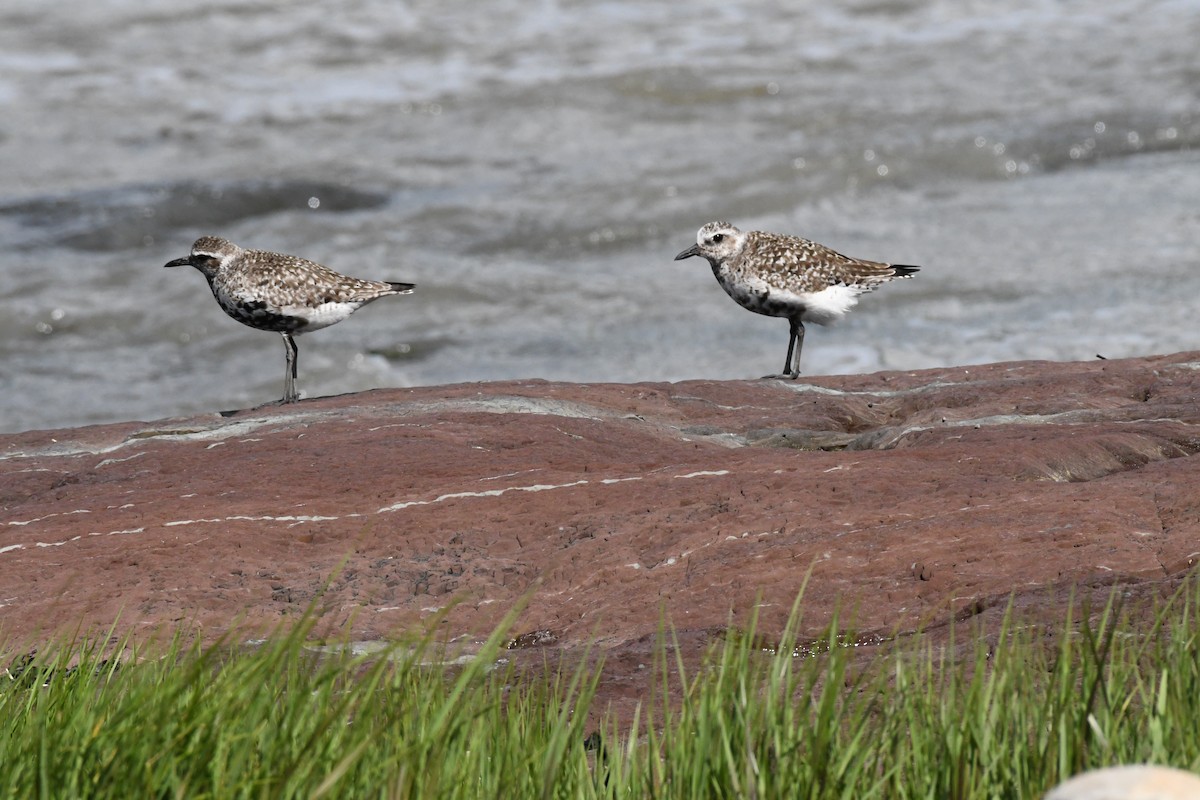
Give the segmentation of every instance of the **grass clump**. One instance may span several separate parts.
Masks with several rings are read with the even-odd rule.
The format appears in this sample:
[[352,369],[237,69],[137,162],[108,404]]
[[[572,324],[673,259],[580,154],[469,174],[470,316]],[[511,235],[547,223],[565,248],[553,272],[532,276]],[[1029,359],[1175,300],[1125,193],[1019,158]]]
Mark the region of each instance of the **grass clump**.
[[728,798],[1032,798],[1079,770],[1118,763],[1148,762],[1200,768],[1200,644],[1195,623],[1200,594],[1193,580],[1140,628],[1112,602],[1097,614],[1081,613],[1049,638],[1008,618],[996,636],[977,638],[973,658],[957,662],[928,644],[889,650],[864,663],[834,624],[816,645],[798,643],[799,603],[785,632],[766,650],[754,624],[724,636],[700,667],[689,668],[665,635],[658,671],[663,689],[629,720],[608,719],[599,732],[584,730],[601,675],[599,666],[519,675],[502,661],[508,625],[499,627],[475,658],[451,669],[429,639],[355,657],[346,648],[319,655],[308,645],[313,617],[253,649],[176,642],[156,654],[128,645],[120,667],[92,643],[60,648],[52,655],[15,660],[0,681],[0,797],[65,797]]
[[355,656],[346,647],[316,653],[309,643],[315,617],[310,614],[301,624],[256,648],[232,647],[226,641],[208,647],[176,641],[153,659],[129,646],[123,667],[101,660],[95,645],[63,649],[51,658],[20,659],[0,686],[0,792],[5,797],[387,797],[538,797],[545,785],[571,787],[576,783],[563,763],[572,756],[579,762],[573,774],[591,782],[582,751],[566,743],[583,740],[582,718],[569,713],[573,704],[588,705],[593,684],[582,670],[564,683],[559,676],[545,675],[510,693],[511,672],[495,667],[505,640],[502,629],[492,635],[475,658],[452,670],[429,638]]

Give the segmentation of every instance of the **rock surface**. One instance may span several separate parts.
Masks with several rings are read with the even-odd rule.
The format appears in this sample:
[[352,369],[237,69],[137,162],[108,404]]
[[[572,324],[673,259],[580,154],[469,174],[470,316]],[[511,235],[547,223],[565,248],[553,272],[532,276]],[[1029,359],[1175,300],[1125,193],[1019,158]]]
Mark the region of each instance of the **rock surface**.
[[298,614],[322,592],[323,630],[367,641],[429,624],[465,646],[482,639],[524,596],[529,599],[516,624],[517,645],[567,652],[592,645],[607,655],[612,697],[637,695],[644,683],[628,677],[644,665],[664,613],[687,647],[702,648],[715,632],[757,610],[766,629],[780,626],[808,574],[804,627],[815,632],[840,608],[853,614],[866,642],[957,618],[1001,616],[1011,595],[1018,607],[1056,619],[1071,592],[1104,600],[1114,585],[1153,596],[1174,589],[1200,557],[1200,406],[1200,352],[1138,359],[1081,363],[1019,362],[925,371],[771,381],[590,385],[527,381],[384,390],[231,414],[0,436],[0,631],[9,643],[41,639],[60,632],[142,632],[191,625],[212,639],[235,624],[266,628]]

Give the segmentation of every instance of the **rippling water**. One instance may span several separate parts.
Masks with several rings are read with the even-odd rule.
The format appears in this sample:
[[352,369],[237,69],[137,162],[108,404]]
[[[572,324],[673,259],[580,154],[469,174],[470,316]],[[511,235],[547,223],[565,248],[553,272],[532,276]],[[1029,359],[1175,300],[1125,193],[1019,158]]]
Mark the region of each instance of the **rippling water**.
[[1194,300],[1200,289],[1200,2],[1020,0],[1002,4],[956,0],[859,0],[838,3],[495,0],[459,4],[357,0],[339,3],[242,1],[94,0],[43,5],[0,1],[0,431],[165,416],[251,405],[280,395],[284,352],[278,336],[238,326],[217,308],[199,272],[161,269],[204,232],[309,257],[352,275],[417,282],[415,295],[379,301],[340,325],[300,339],[300,388],[308,397],[378,387],[513,378],[623,381],[753,377],[781,367],[787,323],[742,311],[723,294],[703,261],[671,261],[710,219],[805,235],[854,256],[924,265],[918,279],[885,286],[835,328],[810,330],[803,364],[807,374],[914,368],[1023,358],[1088,359],[1200,347]]

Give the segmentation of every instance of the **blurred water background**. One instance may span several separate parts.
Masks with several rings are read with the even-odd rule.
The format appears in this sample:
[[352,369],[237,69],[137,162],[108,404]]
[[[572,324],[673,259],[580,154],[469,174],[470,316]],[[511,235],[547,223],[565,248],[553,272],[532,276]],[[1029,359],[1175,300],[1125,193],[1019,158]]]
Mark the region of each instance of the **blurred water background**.
[[93,0],[0,2],[0,431],[170,416],[253,405],[280,396],[284,358],[279,336],[242,327],[221,313],[198,271],[161,269],[203,233],[221,234],[245,246],[294,252],[355,276],[417,282],[416,294],[376,302],[342,324],[300,339],[300,390],[309,397],[383,387],[516,378],[628,381],[755,377],[782,367],[788,325],[741,310],[723,294],[703,260],[671,261],[709,219],[803,235],[855,256],[924,266],[917,279],[884,286],[834,329],[810,328],[803,360],[805,374],[905,369],[1017,359],[1077,360],[1175,351],[1200,347],[1200,2],[1132,0],[906,0],[642,2],[313,0]]

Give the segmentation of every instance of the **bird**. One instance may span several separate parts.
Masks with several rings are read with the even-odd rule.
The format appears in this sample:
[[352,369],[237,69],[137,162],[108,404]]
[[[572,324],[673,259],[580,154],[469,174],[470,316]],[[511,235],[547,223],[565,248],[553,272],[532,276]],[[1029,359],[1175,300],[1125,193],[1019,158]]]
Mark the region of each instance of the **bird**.
[[726,221],[713,221],[698,229],[696,244],[677,254],[675,261],[699,255],[708,261],[717,280],[726,293],[741,306],[756,313],[788,319],[790,328],[788,349],[782,373],[763,377],[795,380],[798,376],[806,322],[827,325],[843,317],[857,302],[860,295],[892,280],[911,277],[921,267],[860,260],[843,255],[823,245],[797,236],[760,231],[742,231]]
[[284,396],[278,403],[294,403],[300,398],[296,388],[298,352],[293,336],[327,327],[343,320],[367,303],[386,296],[410,294],[416,286],[412,283],[367,280],[348,277],[312,261],[294,256],[263,250],[245,249],[222,237],[207,235],[195,241],[188,256],[168,261],[163,268],[191,265],[204,275],[218,304],[230,317],[252,328],[281,333],[286,349]]

